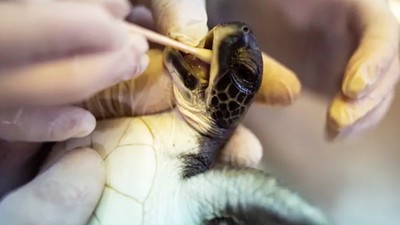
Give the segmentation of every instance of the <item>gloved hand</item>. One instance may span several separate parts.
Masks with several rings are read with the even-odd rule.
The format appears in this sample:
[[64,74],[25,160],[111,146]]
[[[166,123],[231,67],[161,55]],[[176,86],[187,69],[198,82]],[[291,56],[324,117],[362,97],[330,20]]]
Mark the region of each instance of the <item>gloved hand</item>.
[[[95,206],[103,188],[105,176],[101,160],[96,153],[89,149],[83,149],[67,152],[59,158],[50,160],[36,177],[37,165],[42,163],[40,155],[36,154],[41,142],[64,140],[73,137],[85,136],[93,130],[95,123],[93,115],[81,108],[67,105],[73,103],[116,83],[139,75],[146,65],[148,59],[143,55],[147,50],[147,44],[142,37],[129,35],[120,29],[116,20],[124,16],[127,11],[125,2],[110,0],[99,1],[75,2],[8,3],[0,5],[0,15],[8,18],[0,24],[1,33],[13,34],[9,36],[2,35],[0,39],[2,70],[0,97],[1,117],[0,137],[6,141],[0,142],[0,184],[2,199],[0,203],[0,221],[6,221],[11,224],[84,224]],[[190,21],[175,17],[176,9],[183,9],[188,6],[189,1],[176,1],[173,7],[163,7],[167,1],[154,2],[153,9],[163,9],[158,12],[170,21],[159,26],[160,30],[167,30],[172,27],[178,29],[186,26],[180,22]],[[140,21],[146,16],[135,10],[129,15]],[[17,186],[21,187],[4,196],[4,194]],[[34,176],[33,180],[22,186],[21,185]],[[194,17],[197,9],[192,7]],[[183,29],[177,33],[187,31]],[[12,21],[12,27],[8,21]]]
[[0,56],[0,138],[12,141],[32,141],[36,142],[64,140],[68,138],[87,135],[94,128],[95,122],[90,113],[77,108],[60,106],[76,102],[112,85],[140,74],[148,64],[146,53],[148,45],[145,39],[138,35],[129,34],[118,21],[127,14],[129,9],[127,3],[123,1],[115,1],[110,5],[110,0],[97,3],[91,2],[47,2],[1,3],[0,8],[1,12],[0,17],[1,21]]
[[[389,8],[386,0],[328,0],[324,1],[314,0],[300,0],[296,1],[284,0],[248,1],[244,2],[236,0],[210,3],[209,17],[217,21],[230,19],[245,20],[256,28],[257,37],[266,51],[296,73],[300,79],[303,87],[309,89],[323,97],[330,97],[334,98],[328,108],[327,125],[331,137],[347,136],[354,132],[363,130],[377,124],[385,115],[393,97],[393,91],[399,77],[399,28],[398,23]],[[264,14],[262,21],[257,15]],[[224,9],[222,15],[217,13]]]
[[360,18],[352,17],[349,18],[349,23],[353,25],[353,34],[349,38],[355,38],[356,42],[352,47],[356,49],[352,53],[344,71],[344,77],[341,88],[341,92],[335,97],[329,109],[328,116],[328,121],[331,128],[338,132],[348,132],[367,128],[378,123],[383,118],[387,111],[394,96],[394,88],[397,83],[400,76],[399,58],[399,44],[400,40],[398,23],[388,7],[387,1],[381,0],[367,1],[355,0],[353,1],[342,1],[342,4],[347,4],[348,10],[354,7],[354,13],[360,15]]
[[42,151],[40,151],[41,142],[56,141],[87,135],[94,129],[96,122],[93,115],[86,110],[68,105],[91,95],[118,82],[137,76],[146,68],[148,61],[146,54],[148,47],[147,41],[141,35],[134,35],[124,30],[119,21],[129,13],[129,4],[122,0],[100,0],[94,1],[25,1],[0,3],[0,163],[0,194],[2,198],[0,204],[0,220],[2,224],[83,224],[95,206],[104,185],[104,170],[100,157],[92,150],[68,152],[50,168],[44,171],[30,182],[4,197],[4,194],[25,183],[35,176]]

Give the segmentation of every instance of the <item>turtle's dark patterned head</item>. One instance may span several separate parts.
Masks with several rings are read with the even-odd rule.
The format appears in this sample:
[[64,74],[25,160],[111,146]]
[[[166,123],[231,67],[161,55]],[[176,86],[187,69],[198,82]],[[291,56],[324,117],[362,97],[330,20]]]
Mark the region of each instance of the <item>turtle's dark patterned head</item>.
[[185,153],[182,159],[184,166],[182,176],[188,178],[208,170],[218,152],[244,117],[262,83],[263,62],[261,52],[257,45],[254,35],[248,25],[240,22],[231,22],[217,25],[211,30],[201,42],[198,47],[212,50],[212,56],[210,64],[203,63],[193,56],[168,47],[164,51],[164,62],[172,78],[175,99],[177,108],[189,125],[200,134],[198,140],[199,152]]
[[214,52],[217,64],[211,66],[210,82],[207,103],[209,112],[218,127],[226,129],[236,127],[245,115],[262,83],[263,64],[261,51],[258,47],[254,36],[249,26],[243,23],[236,22],[234,23],[222,24],[214,28],[214,40],[214,45],[219,45]]
[[262,83],[263,64],[261,51],[258,47],[253,33],[250,27],[244,23],[240,22],[231,22],[217,25],[211,30],[201,42],[198,47],[212,50],[212,57],[210,65],[203,63],[192,56],[170,48],[166,48],[164,58],[165,64],[171,75],[174,81],[174,91],[178,108],[193,127],[203,134],[214,136],[220,136],[221,130],[227,130],[234,129],[243,118],[246,113]]

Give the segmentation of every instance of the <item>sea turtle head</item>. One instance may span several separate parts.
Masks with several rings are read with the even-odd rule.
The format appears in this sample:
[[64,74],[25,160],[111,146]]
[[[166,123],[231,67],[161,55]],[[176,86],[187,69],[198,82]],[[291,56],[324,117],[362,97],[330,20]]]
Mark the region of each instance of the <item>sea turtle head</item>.
[[260,87],[262,80],[263,63],[260,49],[257,45],[254,35],[250,27],[244,23],[240,22],[231,22],[217,25],[209,32],[201,42],[198,47],[208,49],[212,51],[212,58],[210,64],[204,63],[192,55],[181,52],[171,48],[165,48],[164,55],[165,64],[171,75],[174,85],[174,93],[176,100],[177,106],[180,111],[189,124],[201,133],[211,136],[220,136],[226,131],[233,130],[244,117],[256,94]]

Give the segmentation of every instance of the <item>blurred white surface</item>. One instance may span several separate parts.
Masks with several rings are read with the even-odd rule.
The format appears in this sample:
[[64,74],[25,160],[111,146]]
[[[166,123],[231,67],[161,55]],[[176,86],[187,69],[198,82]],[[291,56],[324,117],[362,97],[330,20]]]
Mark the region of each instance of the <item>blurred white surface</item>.
[[[279,177],[282,181],[301,193],[306,198],[323,209],[334,221],[336,225],[400,225],[400,88],[389,113],[378,126],[352,138],[332,143],[325,141],[324,136],[325,116],[330,97],[315,94],[324,91],[332,93],[336,91],[334,85],[325,85],[340,82],[335,74],[339,74],[347,61],[346,57],[349,53],[348,33],[343,29],[344,23],[338,22],[341,17],[334,16],[335,9],[317,9],[312,13],[302,12],[300,0],[296,6],[283,8],[279,3],[296,3],[292,0],[267,0],[261,1],[253,0],[247,1],[231,0],[229,4],[223,1],[208,2],[211,23],[229,20],[241,20],[251,24],[264,50],[294,70],[300,76],[305,87],[301,96],[293,106],[282,108],[274,108],[256,105],[252,108],[245,121],[261,140],[264,147],[264,157],[261,167]],[[304,24],[317,20],[315,27]],[[333,25],[327,29],[319,30],[327,24]],[[336,63],[327,63],[326,57],[330,58]]]

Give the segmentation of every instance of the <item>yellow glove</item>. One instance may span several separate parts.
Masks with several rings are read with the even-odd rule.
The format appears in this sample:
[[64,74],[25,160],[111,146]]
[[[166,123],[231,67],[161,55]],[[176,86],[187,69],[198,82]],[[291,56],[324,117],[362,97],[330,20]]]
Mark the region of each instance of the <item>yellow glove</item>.
[[349,132],[353,130],[360,130],[374,125],[383,118],[389,107],[394,95],[394,88],[398,81],[400,73],[398,54],[399,56],[399,28],[398,23],[389,8],[387,2],[382,0],[368,1],[360,1],[353,1],[355,8],[354,14],[359,14],[360,18],[354,17],[354,27],[354,32],[359,32],[358,44],[357,48],[351,57],[345,70],[342,86],[342,92],[333,101],[329,109],[328,119],[331,128],[338,132]]
[[[392,100],[394,87],[397,83],[399,75],[399,28],[398,23],[392,13],[386,0],[299,0],[295,1],[285,0],[270,0],[266,1],[221,1],[209,3],[209,17],[212,24],[224,20],[234,19],[247,21],[255,30],[258,40],[270,55],[295,72],[301,81],[303,89],[307,89],[324,97],[332,98],[327,114],[327,124],[332,138],[338,135],[347,135],[352,131],[360,130],[370,127],[380,121],[386,113]],[[274,76],[272,70],[267,76]],[[276,72],[275,77],[283,76]],[[259,15],[263,15],[261,20]]]

